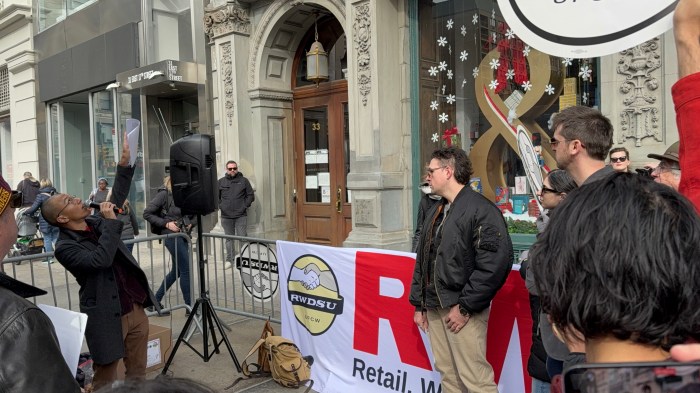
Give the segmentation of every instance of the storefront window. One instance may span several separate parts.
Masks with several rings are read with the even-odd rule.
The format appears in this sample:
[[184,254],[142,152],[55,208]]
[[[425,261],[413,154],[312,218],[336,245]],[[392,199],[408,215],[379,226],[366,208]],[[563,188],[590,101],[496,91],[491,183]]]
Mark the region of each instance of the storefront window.
[[545,169],[556,167],[550,148],[542,146],[541,141],[548,141],[552,133],[548,128],[548,122],[553,114],[568,106],[577,105],[597,106],[596,59],[565,59],[549,56],[527,45],[514,34],[502,17],[496,1],[458,0],[419,0],[418,12],[419,48],[419,110],[420,114],[419,135],[421,165],[427,163],[433,150],[448,145],[456,145],[468,151],[475,170],[473,187],[480,190],[492,200],[505,193],[530,194],[519,185],[525,171],[519,152],[516,135],[518,127],[524,128],[538,153],[540,165]]
[[87,6],[96,2],[98,0],[41,0],[37,2],[39,30],[41,31],[65,19],[67,14],[69,15],[79,11]]
[[192,27],[190,0],[147,0],[150,17],[145,19],[149,22],[146,41],[148,48],[146,63],[152,63],[169,59],[176,59],[182,61],[194,61]]

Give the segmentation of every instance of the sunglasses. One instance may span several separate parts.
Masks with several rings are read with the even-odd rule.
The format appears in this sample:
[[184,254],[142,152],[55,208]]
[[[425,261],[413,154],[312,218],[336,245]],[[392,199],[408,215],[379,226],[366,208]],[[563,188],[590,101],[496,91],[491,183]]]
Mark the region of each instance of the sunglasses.
[[23,195],[21,191],[12,191],[11,194],[9,202],[9,207],[14,208],[18,208],[22,206],[23,196]]
[[[571,141],[567,139],[559,140],[554,139],[556,138],[550,138],[552,139],[548,142],[550,146],[550,147],[555,148],[557,147],[559,143],[564,142]],[[543,143],[547,143],[546,141]]]
[[441,167],[433,168],[427,167],[426,170],[427,174],[431,176],[432,176],[435,171],[441,169],[446,168],[446,166],[439,166]]
[[552,189],[545,186],[542,186],[541,190],[541,194],[547,193],[547,192],[555,194],[559,194],[561,193],[556,190]]
[[227,167],[227,170],[230,171],[235,171],[239,168],[235,167]]
[[621,162],[625,162],[627,159],[626,155],[621,157],[612,157],[610,160],[615,163]]

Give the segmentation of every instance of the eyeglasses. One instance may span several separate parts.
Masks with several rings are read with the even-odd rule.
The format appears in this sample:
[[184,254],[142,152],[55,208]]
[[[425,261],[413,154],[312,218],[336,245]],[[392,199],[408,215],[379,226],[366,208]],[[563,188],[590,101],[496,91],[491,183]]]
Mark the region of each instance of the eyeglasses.
[[439,166],[441,167],[433,168],[427,167],[426,170],[428,176],[432,176],[434,171],[441,169],[446,168],[446,166]]
[[227,167],[227,170],[230,171],[237,171],[238,168],[236,167]]
[[612,157],[610,158],[611,162],[616,163],[620,162],[624,162],[627,161],[627,157],[625,156],[621,156],[623,157]]
[[56,221],[58,218],[65,209],[65,208],[71,204],[76,197],[74,196],[69,196],[64,207],[58,212],[56,216]]
[[551,138],[552,139],[548,142],[550,146],[550,147],[555,148],[557,147],[559,143],[564,142],[566,142],[571,141],[567,139],[559,140],[554,139],[556,138]]
[[663,172],[673,170],[680,170],[680,167],[676,165],[670,164],[667,162],[663,161],[651,172]]
[[20,191],[12,191],[11,194],[9,202],[9,207],[14,208],[18,208],[22,206],[23,196],[22,192]]
[[541,190],[541,194],[547,193],[547,192],[555,194],[562,194],[556,190],[549,188],[545,186],[542,186]]

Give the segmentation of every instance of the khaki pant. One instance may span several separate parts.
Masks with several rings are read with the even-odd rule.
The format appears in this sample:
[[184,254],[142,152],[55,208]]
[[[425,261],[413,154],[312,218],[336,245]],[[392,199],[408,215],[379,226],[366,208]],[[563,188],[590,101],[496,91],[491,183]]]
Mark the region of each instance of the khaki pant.
[[441,375],[442,393],[470,392],[475,393],[498,393],[497,387],[494,381],[493,369],[486,359],[486,338],[488,318],[490,309],[485,310],[472,316],[465,327],[455,334],[451,332],[444,321],[450,309],[446,308],[443,309],[431,309],[427,311],[429,337],[435,361],[435,367]]
[[[134,307],[131,312],[121,317],[122,332],[125,350],[125,355],[123,359],[125,366],[127,379],[141,379],[145,377],[145,373],[147,360],[147,346],[149,331],[149,321],[141,304],[134,303]],[[119,360],[103,365],[93,364],[94,373],[93,386],[95,391],[104,386],[108,386],[118,378],[117,372]]]

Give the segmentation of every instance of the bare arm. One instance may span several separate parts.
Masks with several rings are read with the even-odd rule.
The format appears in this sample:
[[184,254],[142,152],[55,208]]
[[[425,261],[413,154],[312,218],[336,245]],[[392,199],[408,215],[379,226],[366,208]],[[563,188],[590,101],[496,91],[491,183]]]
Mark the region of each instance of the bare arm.
[[673,21],[674,25],[674,34],[677,51],[679,71],[679,79],[695,73],[700,72],[700,0],[680,0],[676,8]]

